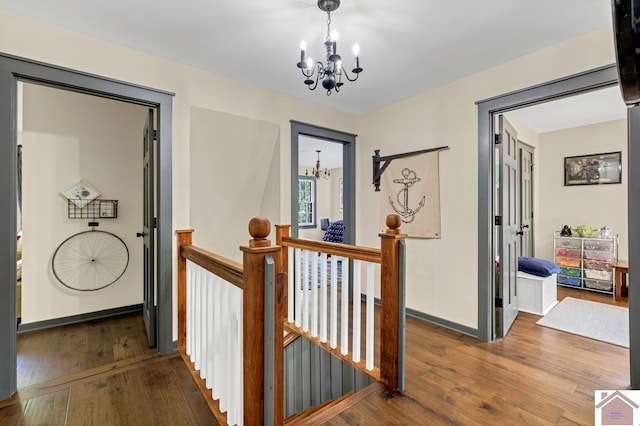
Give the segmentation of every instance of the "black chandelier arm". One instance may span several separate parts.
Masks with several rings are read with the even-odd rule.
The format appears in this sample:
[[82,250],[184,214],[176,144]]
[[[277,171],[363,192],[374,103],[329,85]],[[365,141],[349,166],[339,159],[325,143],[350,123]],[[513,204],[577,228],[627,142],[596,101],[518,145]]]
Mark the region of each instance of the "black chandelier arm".
[[312,71],[308,78],[312,77],[315,72],[316,76],[315,81],[313,84],[307,84],[309,90],[314,90],[317,88],[320,77],[322,73],[322,64],[318,62],[312,69]]
[[[324,70],[324,65],[319,61],[315,63],[313,67],[309,68],[300,68],[303,75],[307,78],[312,78],[315,72],[316,74],[316,71],[318,75],[323,74]],[[309,71],[304,71],[307,70]]]
[[[348,81],[353,82],[357,80],[359,76],[360,72],[354,72],[355,76],[354,78],[351,78],[349,74],[346,69],[342,68],[341,71],[341,73]],[[353,73],[353,70],[352,71]]]

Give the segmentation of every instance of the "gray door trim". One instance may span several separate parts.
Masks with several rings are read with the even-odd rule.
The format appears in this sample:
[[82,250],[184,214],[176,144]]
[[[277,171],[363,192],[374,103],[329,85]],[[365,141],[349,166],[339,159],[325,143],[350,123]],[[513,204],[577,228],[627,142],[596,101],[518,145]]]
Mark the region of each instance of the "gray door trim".
[[[494,152],[493,145],[494,126],[493,119],[494,114],[506,112],[510,110],[545,102],[550,100],[618,84],[617,66],[613,64],[588,71],[477,102],[478,110],[478,338],[484,341],[494,341],[494,305],[493,278],[495,271],[493,259],[492,235],[493,227],[493,214],[492,200]],[[632,216],[632,204],[629,203],[629,217],[638,217],[640,211],[634,210],[637,216]],[[640,347],[636,346],[637,351],[640,352]],[[630,307],[632,302],[630,296]]]
[[0,347],[0,401],[10,397],[16,392],[16,313],[15,309],[16,257],[15,237],[16,231],[16,179],[17,131],[16,124],[17,102],[17,84],[20,80],[109,98],[156,108],[158,112],[158,134],[159,138],[158,167],[158,240],[157,244],[158,326],[158,352],[163,353],[173,352],[172,275],[172,250],[173,246],[172,223],[172,93],[157,90],[10,55],[0,53],[0,241],[5,241],[0,246],[0,341],[5,342]]
[[[640,105],[628,109],[628,158],[627,162],[628,178],[628,203],[629,265],[640,265],[640,223],[637,219],[640,215]],[[628,291],[630,339],[630,365],[631,385],[632,389],[640,389],[640,291],[636,288]],[[636,278],[640,273],[632,267],[629,271],[629,283]]]
[[344,144],[343,145],[343,176],[345,184],[343,188],[345,204],[344,215],[343,219],[345,226],[344,242],[350,244],[355,244],[356,239],[355,226],[355,211],[356,207],[355,198],[356,193],[355,186],[355,141],[357,135],[350,133],[340,131],[291,120],[291,235],[297,238],[298,234],[297,212],[298,176],[298,139],[299,135],[304,135]]

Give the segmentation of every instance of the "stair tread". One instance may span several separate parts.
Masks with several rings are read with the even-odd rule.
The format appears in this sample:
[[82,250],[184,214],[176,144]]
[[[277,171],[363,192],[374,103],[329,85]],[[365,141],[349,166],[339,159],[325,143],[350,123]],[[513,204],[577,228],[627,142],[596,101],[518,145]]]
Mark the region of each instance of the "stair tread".
[[285,419],[285,424],[294,426],[303,425],[312,425],[324,423],[349,408],[371,395],[383,389],[383,386],[379,383],[375,382],[358,392],[350,392],[340,397],[323,404],[313,407],[307,410]]

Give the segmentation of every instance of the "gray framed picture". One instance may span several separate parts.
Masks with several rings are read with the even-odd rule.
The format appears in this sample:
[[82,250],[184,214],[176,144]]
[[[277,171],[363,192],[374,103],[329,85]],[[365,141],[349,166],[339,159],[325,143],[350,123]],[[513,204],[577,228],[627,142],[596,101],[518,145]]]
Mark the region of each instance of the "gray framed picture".
[[621,159],[621,151],[615,152],[567,157],[564,158],[564,186],[585,185],[614,184],[621,183],[622,170]]

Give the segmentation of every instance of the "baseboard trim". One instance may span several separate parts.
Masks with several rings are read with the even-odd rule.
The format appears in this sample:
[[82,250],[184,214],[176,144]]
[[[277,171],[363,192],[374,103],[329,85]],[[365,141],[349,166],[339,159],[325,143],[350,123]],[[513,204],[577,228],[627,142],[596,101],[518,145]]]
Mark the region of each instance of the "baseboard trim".
[[466,326],[447,320],[424,313],[410,308],[406,308],[406,314],[414,318],[436,325],[467,335],[471,337],[477,338],[478,334],[477,329]]
[[[426,322],[446,328],[472,337],[477,338],[478,334],[477,329],[462,325],[454,322],[430,315],[414,309],[409,308],[405,308],[406,315],[417,319]],[[377,296],[374,300],[376,305],[380,305],[381,301]],[[361,294],[361,300],[366,302],[366,295]]]
[[72,324],[92,320],[100,319],[120,315],[138,312],[142,311],[144,305],[140,304],[132,305],[93,312],[52,319],[25,324],[19,324],[17,331],[18,334]]
[[178,340],[174,340],[172,343],[172,348],[174,352],[177,351],[178,351]]

